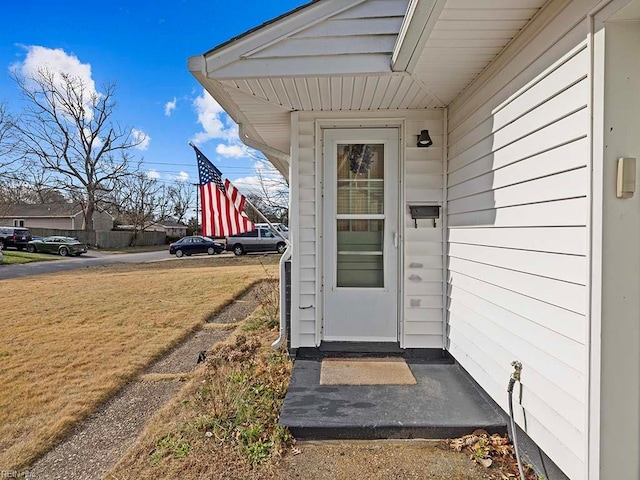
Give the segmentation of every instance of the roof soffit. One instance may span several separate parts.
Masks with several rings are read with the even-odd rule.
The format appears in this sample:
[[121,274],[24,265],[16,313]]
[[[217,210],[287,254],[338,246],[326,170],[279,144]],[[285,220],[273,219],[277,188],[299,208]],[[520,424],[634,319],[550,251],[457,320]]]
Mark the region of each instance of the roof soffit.
[[546,6],[562,3],[545,0],[447,0],[421,49],[412,57],[411,74],[421,81],[429,91],[446,105],[450,105],[456,99],[493,64],[534,20]]
[[[191,71],[205,89],[220,105],[235,122],[243,124],[247,135],[255,141],[269,145],[275,148],[282,147],[274,144],[272,139],[267,136],[262,134],[256,127],[257,122],[246,113],[246,108],[238,98],[228,92],[220,82],[207,77],[203,74],[196,71]],[[288,179],[289,165],[277,158],[266,155],[267,158],[284,177]],[[284,132],[287,136],[290,135],[290,128],[289,111],[284,111],[280,108],[265,103],[264,106],[270,109],[268,113],[274,114],[279,113],[281,117],[283,113],[286,115],[286,128],[284,128]]]

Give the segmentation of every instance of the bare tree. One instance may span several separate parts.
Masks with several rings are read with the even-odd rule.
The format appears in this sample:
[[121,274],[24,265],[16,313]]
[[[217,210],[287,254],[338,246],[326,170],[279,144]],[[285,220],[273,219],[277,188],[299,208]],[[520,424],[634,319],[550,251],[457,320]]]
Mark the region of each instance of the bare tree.
[[17,171],[14,165],[18,160],[16,144],[17,144],[17,138],[15,134],[15,118],[9,113],[7,104],[4,102],[0,102],[0,197],[9,190],[13,188],[18,179],[16,175]]
[[14,156],[16,148],[15,125],[15,118],[9,113],[7,104],[4,102],[0,102],[0,172],[4,172],[4,168],[18,159]]
[[[265,159],[259,159],[254,168],[256,181],[257,182],[245,185],[248,200],[258,209],[271,221],[288,223],[289,186],[283,176]],[[263,221],[261,217],[254,212],[252,208],[249,208],[245,210],[250,219],[259,222]]]
[[140,233],[161,222],[169,216],[170,199],[166,188],[156,179],[150,177],[144,173],[136,173],[123,178],[114,192],[115,197],[114,202],[117,206],[119,217],[122,222],[132,226],[133,232],[131,242],[132,246]]
[[57,187],[67,192],[70,196],[81,199],[84,214],[83,229],[90,230],[94,211],[101,195],[111,192],[122,179],[128,175],[132,161],[131,149],[142,143],[145,139],[138,136],[132,128],[123,128],[111,121],[116,107],[114,83],[105,85],[101,94],[95,91],[80,78],[40,68],[35,74],[27,77],[14,76],[26,102],[26,106],[16,128],[20,135],[21,147],[25,158],[53,175]]
[[173,215],[178,222],[183,222],[189,209],[193,207],[194,197],[193,190],[190,184],[182,181],[176,181],[174,185],[168,187],[168,193],[170,204],[170,209],[171,215]]

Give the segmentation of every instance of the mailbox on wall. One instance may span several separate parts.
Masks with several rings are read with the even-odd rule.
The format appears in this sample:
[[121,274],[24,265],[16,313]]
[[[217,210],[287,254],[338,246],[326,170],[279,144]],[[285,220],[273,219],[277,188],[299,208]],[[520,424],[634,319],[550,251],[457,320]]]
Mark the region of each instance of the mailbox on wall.
[[417,228],[417,219],[432,219],[434,228],[436,224],[435,220],[440,217],[440,205],[409,205],[409,210],[411,217],[414,221],[415,228]]

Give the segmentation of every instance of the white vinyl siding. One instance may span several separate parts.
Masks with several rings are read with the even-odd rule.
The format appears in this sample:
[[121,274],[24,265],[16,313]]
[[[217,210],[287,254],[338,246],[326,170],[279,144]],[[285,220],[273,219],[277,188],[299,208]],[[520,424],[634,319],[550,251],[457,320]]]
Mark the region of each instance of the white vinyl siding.
[[318,230],[316,224],[316,173],[315,150],[315,123],[307,115],[294,113],[294,118],[301,120],[292,123],[292,141],[298,141],[292,147],[293,156],[292,164],[291,193],[293,210],[290,234],[293,238],[294,252],[292,263],[292,315],[291,348],[316,347],[316,318],[321,310],[316,307],[322,303],[317,294],[317,276],[319,272],[317,265],[317,245],[316,237]]
[[451,353],[500,406],[508,411],[506,387],[511,371],[511,360],[523,361],[522,403],[516,406],[516,418],[520,426],[571,479],[585,477],[588,305],[588,249],[590,125],[589,104],[590,91],[587,11],[589,2],[574,1],[536,33],[510,62],[497,65],[450,106],[447,186],[449,279],[448,296],[448,347]]
[[[403,139],[404,175],[401,180],[405,190],[401,193],[401,219],[404,229],[401,289],[401,302],[404,306],[400,314],[401,345],[405,348],[443,348],[443,242],[442,219],[437,220],[435,229],[431,220],[419,220],[415,229],[406,204],[442,205],[443,193],[443,114],[441,110],[400,111],[367,113],[371,119],[392,118],[389,123],[398,124],[404,122],[405,130]],[[322,260],[319,239],[321,235],[321,223],[316,160],[322,153],[315,150],[318,144],[316,122],[334,119],[345,124],[368,126],[359,112],[300,112],[294,114],[292,138],[296,143],[292,148],[292,237],[295,245],[292,266],[292,348],[313,347],[320,343],[321,311],[320,285]],[[428,148],[416,148],[417,137],[422,129],[429,129],[434,145]]]
[[[403,321],[401,331],[403,335],[401,345],[405,348],[443,348],[443,241],[442,217],[436,221],[435,228],[432,220],[424,219],[418,220],[417,229],[406,205],[442,205],[443,197],[443,117],[442,110],[412,111],[406,118],[404,185],[405,206],[401,207],[404,224],[404,257],[403,262],[404,268],[401,288],[403,299]],[[421,149],[416,146],[418,136],[423,129],[428,129],[434,145]]]

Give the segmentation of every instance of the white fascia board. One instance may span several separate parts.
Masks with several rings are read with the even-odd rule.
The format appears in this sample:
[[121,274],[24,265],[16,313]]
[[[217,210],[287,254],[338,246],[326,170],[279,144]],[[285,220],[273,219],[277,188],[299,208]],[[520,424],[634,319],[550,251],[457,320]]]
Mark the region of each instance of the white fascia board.
[[326,76],[379,75],[391,74],[388,54],[352,54],[344,55],[316,56],[312,58],[299,57],[262,59],[248,59],[214,70],[207,59],[207,70],[210,78],[221,80],[273,77]]
[[[220,105],[231,118],[238,124],[243,124],[246,134],[256,141],[262,143],[266,143],[255,129],[249,119],[244,114],[218,81],[208,78],[204,72],[190,67],[197,67],[199,63],[197,58],[203,58],[203,56],[189,58],[188,63],[191,72],[205,89]],[[288,182],[289,172],[289,164],[274,156],[264,155],[270,162]],[[203,61],[200,65],[204,65]]]
[[409,4],[393,53],[391,63],[391,69],[396,72],[401,71],[405,71],[412,73],[443,9],[445,7],[447,0],[412,0]]
[[252,53],[256,52],[309,27],[367,0],[324,0],[310,5],[275,22],[246,35],[227,45],[204,54],[206,59],[208,72],[214,72],[221,68],[246,57]]

